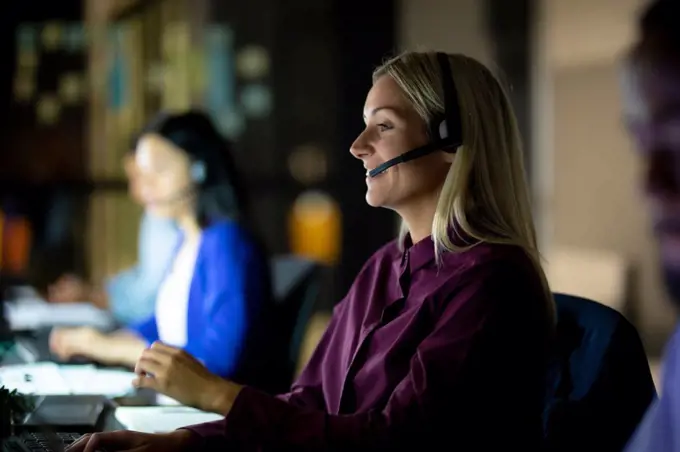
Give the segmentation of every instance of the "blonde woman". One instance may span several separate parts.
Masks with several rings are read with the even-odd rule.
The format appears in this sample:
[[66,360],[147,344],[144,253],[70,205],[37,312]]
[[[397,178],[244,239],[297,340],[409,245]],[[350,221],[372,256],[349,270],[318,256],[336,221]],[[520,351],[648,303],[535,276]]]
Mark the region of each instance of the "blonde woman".
[[[393,209],[403,220],[403,235],[376,252],[361,270],[347,296],[335,308],[333,317],[311,360],[289,393],[276,397],[226,381],[214,381],[201,365],[180,351],[159,345],[146,352],[138,363],[139,385],[158,389],[179,400],[226,416],[222,421],[189,427],[160,436],[129,432],[98,433],[75,444],[74,450],[188,451],[193,450],[403,450],[441,448],[456,450],[538,450],[542,441],[541,417],[546,349],[553,329],[554,305],[540,265],[524,172],[520,140],[510,102],[489,69],[469,57],[436,53],[404,53],[376,69],[363,112],[365,127],[349,150],[367,169],[366,201],[372,206]],[[205,404],[191,397],[195,387],[203,388]]]

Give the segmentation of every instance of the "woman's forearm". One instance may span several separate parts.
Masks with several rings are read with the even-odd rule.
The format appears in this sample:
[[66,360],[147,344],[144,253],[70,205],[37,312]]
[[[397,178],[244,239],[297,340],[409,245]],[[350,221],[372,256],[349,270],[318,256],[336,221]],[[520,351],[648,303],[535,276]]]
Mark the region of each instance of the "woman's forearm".
[[109,304],[108,297],[105,291],[100,289],[95,289],[91,291],[90,300],[91,304],[100,309],[105,310],[109,309]]
[[108,334],[102,335],[92,343],[87,354],[87,357],[103,364],[112,365],[122,365],[128,367],[133,368],[141,354],[147,345],[143,339],[128,331],[121,331]]

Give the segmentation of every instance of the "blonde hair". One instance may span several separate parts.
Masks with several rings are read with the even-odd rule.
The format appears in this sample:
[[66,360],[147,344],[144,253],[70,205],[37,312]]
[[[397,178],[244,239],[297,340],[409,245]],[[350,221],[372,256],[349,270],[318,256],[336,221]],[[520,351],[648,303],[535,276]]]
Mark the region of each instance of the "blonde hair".
[[[460,239],[473,238],[475,243],[483,242],[518,246],[527,253],[541,279],[545,295],[547,311],[554,320],[555,314],[554,300],[542,267],[532,216],[528,186],[525,176],[521,138],[512,107],[504,89],[488,68],[472,58],[458,54],[452,54],[448,58],[457,93],[461,113],[463,141],[449,170],[439,196],[432,226],[432,236],[438,260],[442,252],[460,252],[475,246]],[[373,82],[385,75],[390,76],[400,87],[420,117],[428,124],[435,118],[443,116],[444,108],[441,72],[435,52],[406,52],[387,61],[373,73]],[[400,234],[402,238],[408,232],[403,221]],[[455,228],[456,240],[450,236],[450,229]]]

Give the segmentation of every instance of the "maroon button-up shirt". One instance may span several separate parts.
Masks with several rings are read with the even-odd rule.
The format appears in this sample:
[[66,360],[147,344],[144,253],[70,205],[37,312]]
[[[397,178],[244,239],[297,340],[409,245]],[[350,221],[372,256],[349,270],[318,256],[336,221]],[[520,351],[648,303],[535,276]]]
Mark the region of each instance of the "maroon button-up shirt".
[[242,390],[225,420],[188,427],[205,440],[206,450],[406,450],[418,447],[423,450],[507,450],[517,447],[524,451],[539,450],[542,439],[541,417],[544,388],[545,352],[551,329],[540,279],[524,250],[511,246],[480,244],[463,253],[444,253],[436,264],[433,241],[428,238],[401,251],[395,240],[375,253],[360,272],[346,297],[336,307],[330,324],[306,368],[288,394],[273,397],[248,387]]

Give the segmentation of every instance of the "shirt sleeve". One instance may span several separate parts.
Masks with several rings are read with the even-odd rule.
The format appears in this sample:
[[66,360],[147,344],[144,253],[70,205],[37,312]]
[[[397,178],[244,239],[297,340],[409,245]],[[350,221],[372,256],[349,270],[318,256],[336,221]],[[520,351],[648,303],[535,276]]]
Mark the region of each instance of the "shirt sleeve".
[[123,324],[129,325],[142,318],[147,318],[153,308],[155,299],[155,291],[151,288],[146,288],[139,267],[136,266],[119,273],[112,277],[106,284],[106,291],[108,300],[109,308],[116,319]]
[[170,222],[144,215],[140,224],[138,247],[139,258],[136,265],[119,273],[108,280],[105,286],[110,310],[118,321],[125,325],[133,325],[148,318],[153,312],[158,288],[165,274],[166,268],[173,256],[179,237],[176,227]]
[[147,345],[151,345],[154,342],[159,340],[159,336],[155,314],[145,320],[129,327],[128,330],[134,333],[140,337],[145,341]]
[[673,433],[673,426],[669,423],[670,419],[668,415],[667,407],[662,406],[657,399],[650,407],[644,417],[630,441],[626,447],[625,452],[669,452],[674,451]]
[[[400,450],[400,445],[407,444],[433,424],[439,424],[459,398],[463,397],[464,385],[460,384],[473,345],[484,330],[489,319],[499,313],[499,305],[509,300],[507,293],[509,279],[518,277],[505,267],[483,277],[472,278],[444,304],[442,311],[432,329],[418,347],[410,362],[410,368],[407,374],[395,387],[388,401],[382,409],[356,414],[330,414],[322,410],[298,406],[250,388],[243,388],[226,419],[206,426],[188,427],[213,447],[219,444],[244,450]],[[529,295],[518,291],[512,297]]]
[[663,393],[661,398],[654,401],[626,447],[624,452],[671,452],[680,450],[680,431],[677,427],[680,420],[680,398],[676,395],[678,378],[680,373],[680,328],[675,333],[668,345],[663,370]]
[[263,277],[269,274],[265,271],[266,261],[246,234],[235,224],[215,231],[203,266],[205,286],[205,293],[203,314],[207,320],[201,334],[189,336],[185,350],[204,364],[211,372],[223,377],[231,376],[237,369],[243,348],[251,327],[269,296],[266,292],[270,286],[263,283]]

